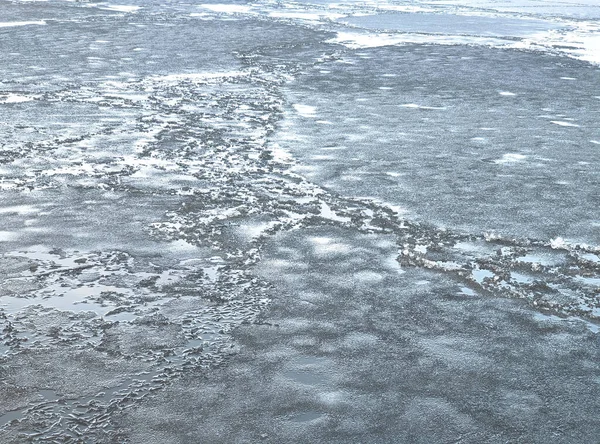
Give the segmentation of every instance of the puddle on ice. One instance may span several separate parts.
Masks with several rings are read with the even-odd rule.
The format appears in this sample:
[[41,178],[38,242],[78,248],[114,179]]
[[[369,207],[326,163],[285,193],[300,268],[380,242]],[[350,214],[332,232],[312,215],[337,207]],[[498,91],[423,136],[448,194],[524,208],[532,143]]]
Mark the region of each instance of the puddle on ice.
[[495,275],[494,273],[490,271],[485,269],[481,269],[477,268],[472,270],[472,274],[474,279],[475,279],[481,286],[486,278],[492,279]]
[[284,372],[283,376],[296,382],[301,384],[314,386],[315,385],[319,385],[325,383],[326,379],[323,375],[314,373],[306,370],[289,370],[291,371]]
[[555,315],[550,314],[538,313],[533,313],[533,318],[539,321],[545,321],[560,322],[565,321],[565,319]]
[[600,278],[596,278],[588,277],[577,276],[576,279],[581,282],[585,285],[592,287],[596,287],[600,288]]
[[91,287],[82,287],[66,290],[57,285],[56,287],[49,287],[48,291],[63,291],[63,295],[55,295],[44,297],[44,292],[39,296],[32,298],[4,297],[3,302],[0,307],[3,307],[6,313],[13,314],[18,312],[29,306],[41,305],[42,307],[54,308],[61,311],[68,311],[76,313],[91,311],[101,316],[103,316],[115,309],[115,305],[105,305],[85,299],[91,296],[98,296],[104,291],[125,290],[114,287],[105,286]]
[[579,323],[583,323],[587,329],[596,334],[600,332],[600,326],[591,322],[576,316],[572,316],[564,318],[551,314],[538,312],[533,314],[534,319],[540,322],[545,322],[558,323],[562,322]]
[[368,29],[390,30],[411,33],[472,35],[477,36],[509,36],[520,37],[533,35],[539,32],[559,27],[559,25],[543,20],[517,18],[495,17],[443,14],[434,14],[427,12],[412,13],[408,12],[403,14],[391,13],[383,13],[349,17],[340,21]]
[[584,253],[586,254],[582,254],[581,257],[582,258],[588,261],[596,263],[600,263],[600,258],[598,255],[590,253]]
[[530,253],[523,256],[516,258],[520,262],[535,264],[539,264],[545,266],[552,266],[560,264],[564,261],[562,257],[553,257],[549,255],[541,255]]
[[55,401],[59,399],[59,397],[54,390],[41,390],[40,389],[39,394],[44,400],[49,401]]
[[0,417],[0,427],[1,427],[15,420],[19,420],[23,419],[23,412],[20,410],[16,410],[14,411],[10,411],[1,416]]
[[475,291],[467,287],[461,287],[460,289],[462,294],[469,296],[476,296],[477,294]]
[[514,272],[510,271],[512,272],[510,274],[512,279],[518,283],[523,284],[528,284],[534,282],[534,278],[528,275],[522,273]]
[[324,416],[322,413],[315,411],[310,411],[308,412],[301,413],[291,416],[289,419],[294,422],[298,422],[301,423],[306,422],[310,422],[321,418]]
[[296,366],[322,366],[326,365],[329,361],[326,357],[309,356],[302,356],[295,358],[291,363]]
[[496,248],[488,243],[483,241],[462,241],[457,243],[452,247],[458,250],[465,253],[478,254],[485,254],[489,255],[493,254]]

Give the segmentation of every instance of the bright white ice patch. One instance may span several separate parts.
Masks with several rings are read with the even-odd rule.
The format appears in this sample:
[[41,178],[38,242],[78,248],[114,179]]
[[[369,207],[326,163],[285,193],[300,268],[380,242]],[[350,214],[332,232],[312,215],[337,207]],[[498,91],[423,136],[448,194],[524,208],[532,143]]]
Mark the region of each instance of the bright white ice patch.
[[351,222],[351,218],[345,217],[338,216],[336,212],[334,212],[328,204],[324,202],[321,202],[321,211],[320,216],[324,218],[339,222],[346,223]]
[[565,241],[562,237],[559,237],[555,238],[550,241],[550,245],[552,249],[562,249],[567,247],[567,243]]
[[315,254],[319,256],[344,255],[349,253],[353,250],[352,246],[341,242],[336,242],[334,239],[326,237],[311,237],[309,239],[313,245],[313,249]]
[[25,26],[30,25],[46,25],[46,21],[22,21],[18,22],[0,22],[0,28],[5,27]]
[[132,13],[137,12],[137,11],[142,8],[140,6],[124,5],[101,5],[100,8],[101,9],[114,11],[128,13]]
[[553,124],[566,127],[579,127],[579,125],[571,122],[565,121],[551,121]]
[[469,36],[459,35],[436,35],[400,33],[378,33],[338,32],[336,37],[327,41],[327,43],[334,43],[341,44],[352,49],[367,48],[398,45],[415,43],[420,44],[459,45],[476,45],[496,47],[506,47],[510,45],[506,40],[490,37]]
[[238,77],[243,76],[249,73],[246,71],[231,71],[227,72],[199,73],[193,73],[173,74],[162,76],[156,76],[151,78],[155,81],[168,82],[172,82],[174,83],[184,81],[191,81],[202,82],[225,78],[234,77]]
[[515,44],[515,48],[523,48],[537,50],[550,50],[554,52],[558,52],[574,58],[596,64],[600,64],[600,25],[596,22],[577,22],[570,24],[573,28],[567,31],[563,30],[552,30],[536,34],[530,38],[526,39],[519,43]]
[[499,92],[500,95],[505,96],[516,96],[516,94],[511,92],[506,91],[503,91]]
[[214,12],[234,14],[235,13],[249,13],[252,7],[243,5],[223,4],[203,4],[198,7],[210,10]]
[[11,93],[7,95],[0,95],[0,104],[6,104],[19,103],[28,102],[33,100],[33,98],[21,95]]
[[314,117],[316,114],[316,108],[311,106],[299,104],[294,104],[293,106],[296,111],[300,116],[305,117]]
[[14,232],[4,231],[0,231],[0,242],[8,242],[14,240],[18,238],[18,234]]
[[297,19],[301,20],[318,21],[324,19],[332,19],[332,20],[341,18],[346,16],[344,14],[321,12],[285,12],[278,11],[269,13],[269,17],[280,18]]
[[40,210],[39,209],[29,205],[19,205],[15,206],[0,208],[0,215],[12,214],[25,215],[37,214]]
[[527,158],[525,157],[527,156],[520,154],[512,153],[508,153],[503,155],[501,159],[498,159],[494,161],[494,163],[499,164],[503,164],[520,162]]
[[446,108],[444,107],[440,107],[424,106],[412,103],[408,104],[404,104],[398,106],[405,108],[414,109],[433,110],[442,110]]

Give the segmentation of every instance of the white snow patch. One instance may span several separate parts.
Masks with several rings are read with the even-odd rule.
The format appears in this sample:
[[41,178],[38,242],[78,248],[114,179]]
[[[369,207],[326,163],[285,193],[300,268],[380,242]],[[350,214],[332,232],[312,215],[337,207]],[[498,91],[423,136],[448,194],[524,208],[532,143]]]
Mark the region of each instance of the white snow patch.
[[476,45],[496,47],[508,47],[507,41],[498,38],[458,35],[440,35],[385,33],[349,32],[338,32],[336,37],[327,41],[327,43],[334,43],[341,44],[352,49],[367,48],[407,44],[415,43],[420,44],[461,45]]
[[563,238],[562,237],[558,237],[554,239],[553,238],[550,242],[550,245],[552,249],[559,249],[566,248],[567,244]]
[[38,213],[40,211],[38,208],[28,205],[19,205],[15,206],[0,208],[0,215],[6,214],[10,214],[27,215]]
[[298,19],[302,20],[317,21],[324,19],[336,19],[344,17],[346,15],[337,13],[315,12],[292,12],[276,11],[269,13],[269,17],[277,18]]
[[244,5],[222,4],[200,4],[199,7],[210,10],[214,12],[233,14],[240,13],[242,14],[251,12],[251,7]]
[[566,127],[579,127],[579,125],[571,122],[565,121],[551,121],[553,124]]
[[415,251],[420,253],[422,254],[426,254],[428,250],[427,246],[425,245],[416,245],[414,248]]
[[330,207],[327,203],[323,202],[321,202],[321,209],[320,216],[324,218],[339,222],[346,223],[351,222],[351,219],[347,217],[342,217],[337,215]]
[[99,5],[100,9],[128,13],[132,13],[137,12],[137,11],[142,8],[140,6],[124,5]]
[[516,96],[516,94],[511,92],[506,91],[503,91],[499,92],[500,95],[505,96]]
[[314,117],[316,114],[316,108],[312,106],[300,104],[293,104],[293,106],[296,111],[300,116],[305,117]]
[[4,96],[0,96],[0,104],[6,104],[19,103],[28,102],[34,100],[33,98],[17,94],[9,93],[10,94]]
[[412,109],[432,110],[443,110],[446,108],[445,107],[425,106],[412,103],[408,104],[405,104],[399,105],[400,107]]
[[0,22],[0,28],[5,27],[25,26],[30,25],[44,25],[48,24],[45,21],[41,20],[39,21],[29,21],[9,22]]
[[498,159],[494,161],[494,163],[499,164],[514,163],[523,161],[527,156],[520,154],[512,153],[508,153],[503,155],[501,159]]
[[0,231],[0,242],[6,242],[14,240],[18,237],[18,234],[14,232],[4,231]]
[[200,82],[224,78],[233,77],[238,77],[243,76],[248,74],[248,71],[229,71],[227,72],[214,72],[194,73],[190,73],[174,74],[162,76],[155,76],[150,78],[155,81],[169,82],[192,81],[196,81]]
[[[587,22],[568,22],[570,30],[558,29],[536,33],[529,38],[513,45],[514,48],[521,49],[540,50],[544,51],[549,50],[562,53],[570,57],[585,61],[594,64],[600,64],[600,26],[597,21],[589,21]],[[576,80],[572,78],[562,78],[565,80]]]

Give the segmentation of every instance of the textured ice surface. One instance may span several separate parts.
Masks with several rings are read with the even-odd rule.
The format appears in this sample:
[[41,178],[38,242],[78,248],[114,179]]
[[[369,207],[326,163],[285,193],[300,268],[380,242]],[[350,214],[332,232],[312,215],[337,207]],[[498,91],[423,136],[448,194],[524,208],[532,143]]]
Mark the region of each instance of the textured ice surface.
[[[409,45],[405,47],[388,47],[365,49],[344,56],[345,63],[327,62],[325,75],[316,70],[305,74],[305,83],[289,89],[292,103],[308,102],[333,124],[321,125],[290,115],[291,122],[277,135],[277,142],[301,160],[304,174],[330,188],[360,196],[375,196],[387,202],[399,204],[428,221],[434,220],[444,226],[461,226],[470,231],[496,231],[506,235],[549,240],[557,236],[598,246],[600,233],[590,225],[596,220],[597,197],[593,189],[597,170],[594,140],[597,116],[594,96],[597,68],[583,63],[537,54],[471,47]],[[336,147],[351,147],[352,154],[321,160],[314,156]],[[510,91],[514,96],[499,95],[498,91]],[[578,81],[565,81],[560,77],[575,77]],[[554,92],[551,96],[545,92],[550,86]]]
[[[277,296],[263,322],[237,331],[242,350],[222,372],[210,374],[206,380],[188,377],[183,384],[168,387],[153,400],[128,413],[118,422],[136,429],[131,442],[183,440],[190,435],[207,442],[449,442],[462,436],[466,442],[484,442],[491,435],[528,442],[584,442],[595,437],[587,425],[596,423],[594,410],[598,405],[594,359],[598,353],[597,339],[581,322],[527,311],[519,301],[487,297],[428,271],[412,269],[401,275],[386,267],[386,257],[394,255],[393,237],[354,234],[350,231],[326,227],[276,236],[268,246],[259,273],[275,281]],[[319,254],[318,245],[339,243],[348,244],[347,260],[335,262]],[[273,274],[273,261],[290,263],[286,270]],[[361,276],[377,274],[380,278],[365,280]],[[581,365],[573,365],[574,355]],[[577,407],[578,415],[568,414]]]
[[0,425],[0,442],[141,442],[148,443],[195,442],[593,442],[598,435],[598,339],[600,263],[597,176],[597,67],[572,58],[593,62],[598,6],[592,3],[395,1],[231,2],[192,4],[184,2],[0,2]]

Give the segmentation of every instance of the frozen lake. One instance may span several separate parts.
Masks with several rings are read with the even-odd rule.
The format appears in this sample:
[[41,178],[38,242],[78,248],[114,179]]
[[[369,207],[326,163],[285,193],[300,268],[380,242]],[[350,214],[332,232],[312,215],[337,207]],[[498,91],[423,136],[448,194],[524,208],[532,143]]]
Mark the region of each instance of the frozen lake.
[[45,442],[88,443],[282,443],[420,443],[593,443],[600,432],[600,211],[600,5],[591,0],[533,1],[279,1],[196,3],[177,1],[0,1],[0,375],[0,443]]

